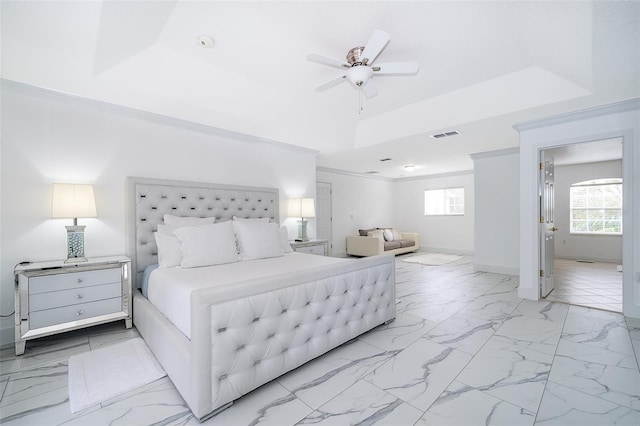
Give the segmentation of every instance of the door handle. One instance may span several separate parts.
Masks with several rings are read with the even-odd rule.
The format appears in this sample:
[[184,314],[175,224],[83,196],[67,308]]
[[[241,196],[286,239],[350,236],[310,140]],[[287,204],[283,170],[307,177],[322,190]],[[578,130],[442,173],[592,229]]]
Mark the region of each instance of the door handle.
[[560,228],[558,228],[554,226],[555,227],[551,227],[553,228],[550,230],[554,232],[558,230]]

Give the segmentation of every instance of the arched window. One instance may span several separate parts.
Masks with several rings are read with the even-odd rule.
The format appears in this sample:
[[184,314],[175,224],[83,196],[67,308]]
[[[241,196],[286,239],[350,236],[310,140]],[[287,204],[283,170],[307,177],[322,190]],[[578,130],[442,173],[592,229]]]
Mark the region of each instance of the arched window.
[[575,234],[622,234],[622,179],[616,178],[585,181],[573,184],[570,188],[570,233]]

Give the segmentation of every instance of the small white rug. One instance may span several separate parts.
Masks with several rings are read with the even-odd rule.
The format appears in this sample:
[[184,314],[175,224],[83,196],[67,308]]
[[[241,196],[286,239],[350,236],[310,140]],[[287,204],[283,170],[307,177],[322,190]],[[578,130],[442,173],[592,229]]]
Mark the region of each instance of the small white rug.
[[403,259],[404,262],[413,263],[419,263],[425,265],[432,266],[436,266],[446,264],[458,260],[462,258],[462,256],[456,255],[452,255],[437,253],[428,253],[424,254],[416,255]]
[[141,338],[134,338],[126,341],[92,351],[73,356],[69,358],[68,372],[69,398],[71,410],[74,413],[154,381],[166,375],[166,374],[145,343]]

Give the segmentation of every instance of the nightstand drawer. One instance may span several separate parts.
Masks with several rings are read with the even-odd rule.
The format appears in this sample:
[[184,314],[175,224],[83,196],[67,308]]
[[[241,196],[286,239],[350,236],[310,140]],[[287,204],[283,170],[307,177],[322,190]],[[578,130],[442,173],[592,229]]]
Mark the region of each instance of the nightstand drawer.
[[41,293],[71,289],[117,282],[121,282],[121,267],[116,268],[100,269],[96,270],[47,275],[31,277],[29,281],[29,295]]
[[82,287],[74,289],[35,294],[29,295],[29,310],[31,314],[38,311],[66,306],[86,303],[111,298],[120,297],[122,293],[122,284],[118,282],[89,287]]
[[317,245],[302,247],[297,247],[295,251],[298,252],[311,254],[320,255],[324,256],[325,252],[325,248],[323,243],[323,245]]
[[52,309],[34,312],[29,313],[30,328],[37,328],[51,326],[98,316],[122,311],[122,297],[118,297],[109,299]]

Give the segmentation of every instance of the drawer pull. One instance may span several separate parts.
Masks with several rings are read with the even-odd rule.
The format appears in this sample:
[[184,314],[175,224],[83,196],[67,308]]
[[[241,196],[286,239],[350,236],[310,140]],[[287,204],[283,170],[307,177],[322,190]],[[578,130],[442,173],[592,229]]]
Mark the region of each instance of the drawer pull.
[[84,311],[82,310],[78,310],[80,311],[77,311],[76,315],[79,316],[83,315],[84,313]]
[[77,281],[77,283],[83,283],[83,279],[82,278],[78,278]]
[[78,293],[77,295],[77,299],[83,299],[83,297],[84,297],[82,293]]

